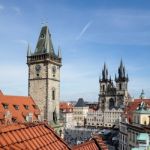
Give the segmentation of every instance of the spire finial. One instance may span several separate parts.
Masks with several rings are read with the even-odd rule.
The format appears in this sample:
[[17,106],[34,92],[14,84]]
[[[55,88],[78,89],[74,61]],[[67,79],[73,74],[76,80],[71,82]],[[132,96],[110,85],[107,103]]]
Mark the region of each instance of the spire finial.
[[31,56],[31,51],[30,44],[28,42],[27,52],[27,56]]
[[58,48],[58,58],[62,58],[61,51],[60,45]]
[[145,98],[145,94],[143,88],[142,91],[140,95],[140,98],[143,99]]
[[107,80],[108,78],[108,70],[106,66],[106,63],[104,61],[104,67],[102,71],[102,76],[103,80]]

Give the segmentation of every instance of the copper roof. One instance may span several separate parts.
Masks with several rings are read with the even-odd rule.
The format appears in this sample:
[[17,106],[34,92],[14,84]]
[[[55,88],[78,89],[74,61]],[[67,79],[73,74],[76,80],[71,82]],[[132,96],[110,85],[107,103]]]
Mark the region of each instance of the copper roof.
[[67,150],[71,149],[67,145],[54,131],[54,130],[47,125],[43,123],[33,124],[34,123],[30,123],[26,124],[15,124],[4,126],[6,125],[1,125],[0,128],[0,149],[4,149],[21,150],[19,149],[33,150],[37,149],[44,150]]

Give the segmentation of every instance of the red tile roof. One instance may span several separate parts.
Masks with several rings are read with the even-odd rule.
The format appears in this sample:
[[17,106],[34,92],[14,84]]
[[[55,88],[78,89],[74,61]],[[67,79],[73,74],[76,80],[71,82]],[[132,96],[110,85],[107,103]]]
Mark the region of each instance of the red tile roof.
[[21,150],[19,149],[33,150],[37,149],[44,150],[70,150],[69,146],[57,135],[56,134],[53,129],[48,126],[47,124],[41,123],[30,123],[26,124],[15,124],[4,126],[6,125],[1,125],[0,128],[0,150],[3,149]]
[[128,105],[125,109],[124,113],[125,113],[127,118],[130,123],[132,122],[133,118],[133,113],[137,108],[142,101],[146,103],[146,105],[147,103],[150,108],[150,99],[134,99],[134,101],[128,103]]
[[82,143],[84,144],[80,144],[78,145],[73,147],[72,149],[75,150],[100,150],[98,149],[104,150],[108,150],[108,148],[100,136],[96,136],[94,137],[90,140],[86,142]]
[[[1,91],[0,92],[0,118],[1,122],[0,124],[3,123],[3,122],[5,118],[5,114],[8,112],[10,112],[12,116],[12,118],[16,119],[16,122],[25,122],[26,120],[26,115],[29,115],[27,114],[32,113],[33,115],[33,120],[37,120],[38,118],[38,114],[39,116],[40,112],[34,101],[31,97],[23,96],[13,96],[3,95]],[[8,108],[6,109],[5,110],[4,105],[8,105]],[[18,109],[14,108],[17,107],[18,107]]]
[[60,102],[60,110],[63,112],[73,112],[73,105],[71,103],[65,102]]

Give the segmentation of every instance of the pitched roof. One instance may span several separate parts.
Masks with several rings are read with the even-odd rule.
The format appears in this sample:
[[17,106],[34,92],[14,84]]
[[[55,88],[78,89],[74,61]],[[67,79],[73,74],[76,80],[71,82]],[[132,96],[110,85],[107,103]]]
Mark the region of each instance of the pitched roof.
[[133,118],[133,112],[135,111],[142,101],[149,105],[150,108],[150,99],[134,99],[134,101],[128,103],[128,106],[126,106],[125,111],[124,111],[129,122],[131,122]]
[[[38,116],[40,113],[40,111],[32,98],[27,96],[13,96],[3,95],[1,91],[0,96],[0,120],[3,120],[5,118],[5,114],[9,111],[11,114],[13,119],[14,118],[15,118],[17,122],[25,122],[26,120],[26,116],[30,114],[28,113],[32,113],[33,115],[33,120],[37,120]],[[4,108],[4,105],[7,105],[8,108]]]
[[37,44],[35,53],[39,54],[46,53],[50,53],[54,55],[55,55],[53,46],[51,38],[51,35],[49,31],[48,26],[43,26],[41,30]]
[[47,125],[43,123],[34,124],[28,123],[30,124],[20,124],[6,125],[8,126],[1,125],[0,128],[0,149],[11,149],[15,150],[24,149],[33,150],[37,149],[44,150],[68,150],[70,149],[64,141],[57,135],[56,134],[53,129],[52,129]]
[[73,110],[73,104],[66,102],[60,102],[60,110],[64,112],[72,112]]
[[84,144],[80,144],[78,145],[73,147],[72,149],[75,150],[100,150],[98,149],[104,150],[108,150],[108,148],[100,136],[96,136],[94,137],[90,140],[86,142],[82,143]]
[[86,107],[86,105],[83,99],[84,98],[79,98],[77,103],[76,103],[75,107]]

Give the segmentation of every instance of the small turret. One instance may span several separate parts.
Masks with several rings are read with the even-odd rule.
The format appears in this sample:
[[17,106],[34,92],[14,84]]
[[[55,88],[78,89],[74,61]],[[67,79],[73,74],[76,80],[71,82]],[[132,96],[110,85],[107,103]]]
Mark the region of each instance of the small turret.
[[62,58],[61,52],[61,48],[59,46],[58,51],[58,58]]
[[124,64],[123,66],[123,62],[121,58],[119,69],[118,67],[118,79],[115,74],[115,80],[116,82],[120,81],[124,81],[122,82],[127,81],[128,83],[128,75],[126,75],[126,70]]
[[27,52],[27,56],[31,56],[31,49],[29,44],[28,43]]
[[102,71],[102,80],[108,80],[108,70],[105,63],[104,62],[104,67]]
[[143,99],[145,98],[145,94],[143,88],[142,91],[140,95],[140,98]]

